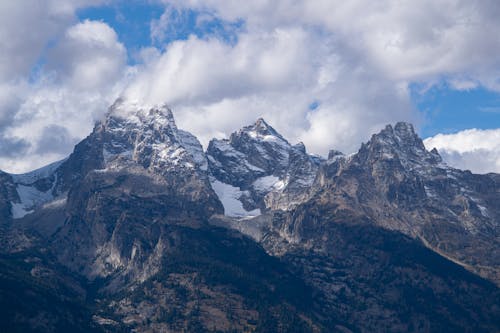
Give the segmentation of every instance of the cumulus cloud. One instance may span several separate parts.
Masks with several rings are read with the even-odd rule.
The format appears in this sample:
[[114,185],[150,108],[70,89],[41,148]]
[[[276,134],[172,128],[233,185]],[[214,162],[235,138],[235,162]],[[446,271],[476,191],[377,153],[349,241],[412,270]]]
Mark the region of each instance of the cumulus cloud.
[[[133,83],[124,93],[130,100],[156,104],[166,101],[173,107],[180,126],[197,134],[205,144],[211,137],[228,135],[232,131],[261,117],[265,118],[293,142],[303,140],[312,152],[324,154],[332,147],[350,152],[358,148],[361,139],[367,139],[372,131],[395,119],[412,121],[419,120],[412,114],[408,95],[405,86],[381,80],[379,70],[366,68],[361,53],[335,40],[333,36],[318,33],[306,27],[278,27],[268,32],[248,31],[238,35],[238,41],[234,46],[215,38],[201,39],[193,36],[187,40],[173,42],[164,53],[159,54],[144,66]],[[313,102],[317,105],[314,109],[309,107]]]
[[103,0],[77,0],[73,1],[57,0],[26,0],[22,1],[0,1],[0,19],[2,23],[0,27],[0,61],[0,80],[17,80],[24,75],[28,75],[34,65],[47,46],[48,41],[57,39],[67,26],[75,20],[74,13],[77,8],[84,6],[100,4]]
[[496,32],[499,24],[500,4],[494,0],[447,0],[438,2],[429,0],[406,2],[387,0],[374,2],[364,0],[344,1],[326,0],[312,1],[302,0],[254,1],[243,4],[218,0],[168,0],[182,7],[197,8],[201,10],[213,10],[221,17],[227,20],[244,19],[249,30],[269,30],[281,26],[304,25],[322,28],[333,32],[352,47],[363,51],[367,65],[372,64],[384,70],[386,74],[395,79],[429,79],[436,75],[461,75],[465,73],[478,78],[482,84],[487,85],[498,90],[500,86],[497,81],[500,61],[494,54],[500,50],[500,38]]
[[[96,118],[102,114],[123,88],[120,85],[126,71],[126,51],[113,29],[103,22],[89,21],[77,22],[73,15],[80,2],[48,1],[34,1],[33,8],[25,8],[29,15],[33,15],[34,28],[17,30],[8,24],[1,26],[0,31],[6,38],[1,42],[12,46],[11,53],[1,53],[0,65],[13,63],[16,65],[1,72],[0,83],[0,135],[2,148],[0,150],[0,169],[12,172],[26,171],[64,157],[71,152],[73,145],[89,133]],[[1,16],[9,16],[23,15],[19,9],[26,7],[16,2],[9,2],[9,9],[2,1]],[[38,39],[34,45],[29,45],[33,33]],[[21,58],[16,62],[16,57]]]
[[126,60],[126,51],[124,46],[118,41],[118,37],[115,31],[104,22],[86,20],[69,27],[66,31],[62,39],[55,48],[51,50],[49,57],[49,64],[46,69],[55,71],[61,80],[63,80],[77,89],[94,90],[100,90],[104,86],[108,86],[120,79]]
[[[195,9],[220,18],[226,22],[241,20],[246,23],[234,45],[229,45],[216,37],[199,39],[193,36],[188,41],[175,41],[149,63],[127,95],[150,101],[167,101],[173,106],[180,125],[200,136],[205,143],[211,136],[227,136],[230,131],[260,116],[265,117],[292,141],[303,140],[312,152],[323,154],[331,147],[352,153],[360,143],[385,124],[401,120],[412,121],[419,127],[422,120],[411,104],[408,87],[412,83],[436,84],[446,80],[453,89],[466,90],[480,86],[499,91],[500,60],[496,56],[500,50],[500,40],[498,36],[500,5],[495,1],[448,0],[443,2],[423,1],[404,3],[397,1],[306,1],[286,0],[237,3],[218,0],[163,1],[179,10]],[[162,25],[157,23],[154,36],[160,36]]]
[[[235,2],[218,0],[155,0],[165,3],[165,13],[150,23],[152,45],[140,51],[137,66],[126,66],[126,51],[111,27],[102,22],[91,21],[75,22],[74,10],[90,2],[54,0],[33,1],[29,8],[14,1],[0,3],[0,19],[5,19],[0,29],[0,41],[3,52],[0,56],[0,124],[0,136],[25,150],[27,158],[13,157],[0,151],[0,169],[24,170],[63,156],[65,140],[69,153],[72,144],[86,135],[93,122],[120,93],[128,99],[147,104],[168,103],[173,107],[179,126],[199,136],[205,145],[211,137],[222,137],[262,116],[293,142],[303,141],[311,152],[324,154],[331,148],[352,152],[373,133],[388,123],[404,120],[421,125],[423,121],[411,102],[409,88],[413,82],[428,86],[445,81],[452,89],[467,90],[479,87],[500,91],[500,34],[500,4],[494,0],[395,1],[269,0]],[[16,30],[19,17],[31,18],[34,29],[23,26]],[[62,134],[53,136],[48,133],[59,128]],[[185,37],[186,29],[193,29],[193,35]],[[193,12],[196,20],[194,28],[190,26]]]
[[500,172],[500,129],[483,130],[477,129],[470,129],[451,134],[439,134],[433,137],[423,140],[427,149],[437,148],[439,152],[445,161],[452,166],[462,169],[466,169],[476,173]]

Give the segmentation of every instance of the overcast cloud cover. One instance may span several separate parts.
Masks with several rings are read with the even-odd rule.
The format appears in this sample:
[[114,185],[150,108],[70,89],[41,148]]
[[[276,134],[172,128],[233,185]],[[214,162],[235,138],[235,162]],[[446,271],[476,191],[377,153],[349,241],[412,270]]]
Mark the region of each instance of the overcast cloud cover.
[[[368,1],[297,0],[253,1],[183,0],[166,1],[164,14],[150,22],[151,45],[133,55],[135,62],[129,62],[131,55],[115,30],[104,21],[78,20],[74,11],[92,5],[106,5],[114,1],[23,0],[0,2],[0,155],[0,169],[12,172],[26,171],[66,156],[76,142],[88,134],[94,122],[118,96],[148,104],[167,103],[173,108],[179,126],[196,134],[206,144],[213,136],[222,137],[262,116],[292,142],[303,141],[311,152],[323,154],[332,147],[350,153],[386,124],[402,120],[411,121],[420,129],[430,121],[411,101],[410,85],[416,83],[424,90],[444,82],[452,89],[464,91],[480,88],[500,92],[500,3],[495,0],[398,1],[394,0]],[[439,135],[426,141],[427,146],[437,147],[451,164],[478,172],[500,171],[500,130],[475,129],[451,135]],[[186,39],[177,39],[177,28],[183,26],[192,12],[196,13],[195,33]]]

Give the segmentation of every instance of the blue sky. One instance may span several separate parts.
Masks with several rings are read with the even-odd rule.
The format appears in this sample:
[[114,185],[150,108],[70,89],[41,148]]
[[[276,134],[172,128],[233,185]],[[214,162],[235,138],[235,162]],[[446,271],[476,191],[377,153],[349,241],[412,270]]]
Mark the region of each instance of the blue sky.
[[436,86],[424,91],[419,90],[418,85],[412,86],[412,101],[415,106],[426,118],[421,134],[424,138],[435,135],[439,133],[454,133],[461,130],[473,128],[484,129],[494,129],[500,127],[500,94],[496,92],[480,87],[468,90],[455,90],[444,84],[445,85]]
[[[179,10],[171,6],[143,1],[133,1],[127,2],[121,1],[112,5],[98,6],[83,8],[77,11],[78,20],[93,20],[102,21],[109,25],[117,32],[119,39],[126,47],[128,51],[128,62],[132,65],[136,63],[135,53],[142,48],[153,46],[162,49],[172,42],[178,40],[186,40],[192,35],[202,38],[206,36],[214,35],[230,44],[234,44],[237,39],[236,31],[240,30],[243,25],[243,20],[236,20],[232,22],[226,22],[214,17],[202,24],[197,23],[200,16],[211,12],[187,9]],[[151,22],[159,19],[169,8],[169,20],[173,21],[172,26],[166,29],[164,38],[159,41],[151,37]]]
[[[133,1],[126,3],[122,1],[111,5],[87,7],[79,9],[76,13],[80,21],[87,19],[92,20],[103,21],[113,28],[117,32],[119,39],[127,48],[131,52],[135,51],[141,48],[150,46],[152,42],[150,35],[150,22],[154,19],[159,19],[164,11],[164,5],[152,4]],[[133,61],[133,56],[129,55],[129,61]]]
[[[292,142],[303,141],[311,152],[324,155],[331,147],[348,153],[356,151],[361,143],[388,123],[407,121],[414,123],[420,135],[438,148],[444,157],[454,156],[452,163],[481,172],[500,170],[500,74],[499,2],[478,0],[426,1],[406,3],[383,0],[376,3],[366,0],[346,2],[331,0],[320,1],[292,0],[233,2],[218,0],[74,0],[27,0],[31,5],[12,2],[0,6],[4,52],[0,57],[0,135],[3,144],[0,150],[0,170],[25,171],[66,156],[77,142],[86,135],[118,96],[146,105],[167,103],[172,107],[179,126],[194,133],[204,145],[213,137],[222,137],[262,116]],[[31,25],[19,30],[18,21],[29,21]],[[485,162],[481,165],[467,162],[466,158]]]

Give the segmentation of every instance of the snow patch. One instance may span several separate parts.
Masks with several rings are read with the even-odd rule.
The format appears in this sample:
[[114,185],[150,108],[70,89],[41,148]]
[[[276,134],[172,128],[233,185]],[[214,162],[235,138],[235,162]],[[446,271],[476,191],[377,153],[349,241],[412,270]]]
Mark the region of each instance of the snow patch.
[[476,203],[476,204],[479,209],[481,213],[484,217],[489,217],[488,211],[486,207],[483,206]]
[[254,130],[252,131],[248,131],[246,132],[251,138],[268,142],[274,142],[280,145],[284,145],[289,146],[281,139],[276,136],[272,135],[265,135],[261,134]]
[[13,219],[18,219],[23,217],[33,212],[33,210],[27,210],[23,203],[11,203],[11,211]]
[[488,211],[486,207],[480,204],[480,203],[479,199],[475,198],[471,196],[468,197],[475,203],[477,207],[480,211],[481,215],[483,215],[485,217],[489,217]]
[[436,198],[438,197],[428,186],[424,185],[424,189],[427,197],[430,198]]
[[394,154],[385,152],[382,155],[382,159],[386,159],[389,160],[394,159]]
[[65,205],[67,201],[67,197],[64,197],[57,199],[44,204],[42,207],[45,208],[57,208],[62,207]]
[[12,207],[11,211],[14,219],[21,218],[28,214],[33,212],[34,208],[41,205],[53,200],[52,189],[50,189],[46,192],[42,192],[37,189],[33,186],[29,186],[18,184],[16,189],[20,199],[20,203],[11,203]]
[[210,182],[219,199],[223,205],[226,216],[235,217],[251,217],[261,215],[260,209],[257,209],[250,211],[245,210],[241,201],[239,200],[243,193],[239,188],[230,185],[219,181],[213,178],[210,178]]
[[252,164],[247,161],[245,161],[245,167],[250,170],[258,172],[265,172],[264,170]]

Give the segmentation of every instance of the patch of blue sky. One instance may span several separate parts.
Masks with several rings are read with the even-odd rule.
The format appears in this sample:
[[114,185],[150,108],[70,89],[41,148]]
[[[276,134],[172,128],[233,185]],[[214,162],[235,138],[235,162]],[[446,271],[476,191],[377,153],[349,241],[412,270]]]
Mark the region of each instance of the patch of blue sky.
[[163,19],[167,24],[158,24],[160,31],[160,38],[154,41],[157,47],[161,47],[169,44],[170,42],[178,40],[185,40],[193,35],[201,39],[203,38],[212,37],[218,38],[226,43],[233,45],[238,41],[238,35],[242,30],[244,25],[242,20],[238,20],[233,22],[223,20],[216,17],[213,13],[206,11],[198,11],[190,9],[177,9],[167,5],[165,10]]
[[423,86],[419,84],[412,84],[410,87],[411,98],[414,105],[424,116],[425,121],[421,130],[421,136],[426,137],[435,135],[439,133],[452,133],[471,128],[492,129],[500,127],[500,93],[486,89],[480,86],[472,89],[464,90],[458,90],[454,89],[447,84],[443,83],[427,89]]
[[[109,5],[84,8],[78,11],[77,16],[82,21],[86,19],[102,21],[108,24],[117,32],[119,39],[127,48],[129,63],[133,64],[136,59],[133,55],[140,49],[153,46],[161,50],[165,49],[169,43],[178,40],[186,40],[193,35],[199,38],[215,37],[233,46],[237,41],[237,36],[244,26],[242,19],[231,23],[220,19],[208,11],[197,11],[189,9],[177,9],[171,6],[147,1],[119,1]],[[152,26],[156,26],[153,33]]]
[[91,7],[81,9],[77,12],[77,16],[80,21],[87,19],[91,20],[102,21],[109,25],[117,32],[119,39],[125,46],[129,53],[129,61],[133,62],[135,58],[130,55],[142,48],[151,46],[150,23],[152,20],[157,19],[161,16],[164,10],[164,5],[142,1],[117,1],[108,5]]
[[308,109],[312,111],[316,110],[320,105],[320,102],[317,100],[312,101],[308,106]]

